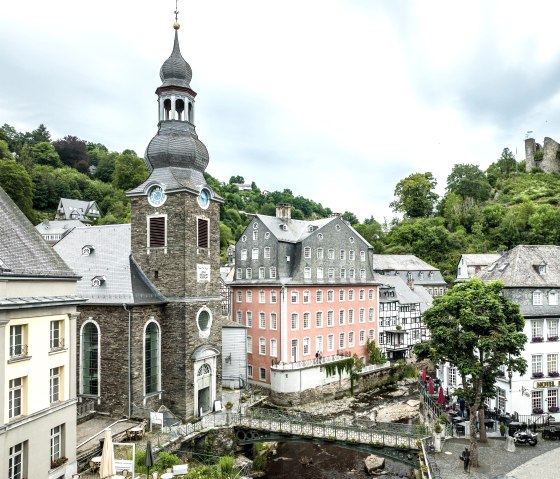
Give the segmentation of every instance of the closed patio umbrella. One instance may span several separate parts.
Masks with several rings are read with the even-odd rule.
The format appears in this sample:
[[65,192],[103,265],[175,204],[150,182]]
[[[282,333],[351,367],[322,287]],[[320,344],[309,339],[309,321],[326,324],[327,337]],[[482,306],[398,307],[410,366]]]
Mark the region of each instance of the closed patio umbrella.
[[113,447],[111,429],[106,429],[105,431],[104,442],[100,467],[99,471],[100,479],[112,479],[116,473]]
[[433,394],[434,392],[434,386],[432,378],[430,377],[428,381],[428,392],[429,394]]
[[421,381],[424,383],[426,382],[426,377],[427,373],[426,368],[423,368],[422,371]]
[[152,467],[154,463],[153,454],[150,440],[148,440],[147,443],[146,448],[146,452],[145,463],[147,470],[147,479],[148,479],[150,467]]
[[440,386],[439,391],[438,399],[438,403],[441,405],[443,405],[445,404],[445,400],[444,391],[442,386]]

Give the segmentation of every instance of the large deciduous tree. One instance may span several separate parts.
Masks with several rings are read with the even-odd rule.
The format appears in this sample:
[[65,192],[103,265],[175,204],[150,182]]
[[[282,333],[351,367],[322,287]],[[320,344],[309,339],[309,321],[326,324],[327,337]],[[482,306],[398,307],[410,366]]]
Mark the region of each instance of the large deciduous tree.
[[415,351],[419,358],[429,358],[436,362],[448,362],[453,364],[458,370],[463,379],[464,395],[470,409],[470,445],[472,465],[478,467],[478,446],[476,436],[476,415],[483,407],[484,398],[495,396],[493,379],[500,367],[504,365],[510,370],[524,373],[527,367],[526,362],[520,355],[528,338],[523,334],[524,320],[517,305],[509,301],[502,293],[503,283],[499,282],[483,283],[479,278],[474,278],[464,283],[457,284],[442,297],[435,299],[432,307],[425,312],[424,321],[430,332],[430,341],[415,346]]
[[11,159],[0,159],[0,185],[33,224],[37,221],[36,213],[33,209],[32,201],[33,195],[33,183],[31,177],[28,173],[23,165]]
[[61,140],[57,140],[53,144],[63,163],[71,167],[75,168],[84,173],[87,173],[90,165],[89,158],[86,146],[86,142],[74,136],[68,135]]
[[485,201],[489,198],[491,190],[490,184],[484,172],[478,166],[470,164],[458,164],[453,167],[450,175],[447,178],[447,192],[454,193],[462,198],[472,198],[477,201]]
[[113,174],[112,182],[114,187],[124,190],[128,190],[134,188],[146,180],[149,175],[143,160],[137,156],[132,150],[125,150],[122,154],[118,156],[115,162],[115,168]]
[[432,215],[436,201],[438,200],[438,196],[433,190],[438,183],[430,172],[424,173],[415,173],[398,182],[395,189],[394,194],[398,199],[389,204],[394,211],[403,213],[405,217],[411,218],[428,217]]

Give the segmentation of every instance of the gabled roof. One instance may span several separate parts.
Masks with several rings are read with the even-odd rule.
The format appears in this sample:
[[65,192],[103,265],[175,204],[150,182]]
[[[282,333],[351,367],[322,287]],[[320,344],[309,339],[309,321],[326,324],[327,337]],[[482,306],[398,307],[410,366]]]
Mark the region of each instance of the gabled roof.
[[376,254],[372,254],[372,266],[374,270],[381,271],[400,271],[404,270],[409,271],[438,271],[438,269],[430,265],[417,257],[413,255],[398,255]]
[[[290,219],[286,221],[281,218],[259,214],[255,216],[271,231],[271,233],[278,239],[276,240],[291,243],[297,243],[301,241],[318,229],[335,220],[335,217],[325,218],[311,221]],[[311,231],[310,227],[314,227]]]
[[78,220],[45,220],[35,226],[41,235],[49,235],[64,234],[76,227],[81,227],[86,225]]
[[97,218],[100,217],[99,209],[95,201],[86,201],[73,199],[61,198],[58,206],[56,215],[57,219],[76,220],[88,221],[88,217],[93,217]]
[[[401,305],[408,304],[419,304],[421,312],[424,311],[432,305],[433,299],[423,286],[414,285],[412,290],[400,276],[389,275],[379,275],[377,277],[381,285],[379,297],[379,302],[390,302],[397,300]],[[388,288],[394,288],[395,292],[395,297],[383,298],[383,288]]]
[[461,258],[467,266],[486,266],[491,264],[497,260],[502,256],[497,253],[494,254],[465,254],[461,255]]
[[[501,280],[506,287],[529,287],[533,288],[544,287],[560,287],[560,246],[546,245],[519,245],[505,253],[483,273],[479,277],[484,281]],[[539,265],[545,266],[545,273],[539,273]]]
[[76,275],[46,242],[35,228],[0,186],[0,277],[9,276],[45,277],[76,278]]
[[[138,266],[131,254],[131,229],[130,224],[118,225],[96,226],[75,228],[53,247],[64,258],[72,269],[83,277],[78,283],[78,294],[89,299],[88,304],[154,304],[167,302],[165,297],[158,292]],[[99,286],[93,286],[93,278],[98,278]],[[89,250],[84,255],[84,246]]]

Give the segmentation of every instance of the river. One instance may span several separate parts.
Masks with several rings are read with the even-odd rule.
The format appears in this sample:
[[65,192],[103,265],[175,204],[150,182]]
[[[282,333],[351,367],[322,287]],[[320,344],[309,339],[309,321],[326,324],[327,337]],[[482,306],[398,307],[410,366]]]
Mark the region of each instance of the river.
[[[331,444],[317,444],[302,441],[279,443],[276,454],[270,457],[265,478],[270,479],[346,479],[350,477],[354,479],[364,479],[372,477],[366,473],[363,460],[370,454],[366,452],[345,448]],[[374,410],[380,410],[386,407],[412,399],[420,399],[415,386],[415,381],[411,381],[407,386],[393,387],[381,391],[367,392],[359,395],[354,399],[347,398],[337,401],[307,405],[298,409],[308,413],[315,413],[322,417],[336,417],[346,416],[350,418],[361,420]],[[411,477],[411,467],[386,458],[383,477],[388,479],[405,478]]]

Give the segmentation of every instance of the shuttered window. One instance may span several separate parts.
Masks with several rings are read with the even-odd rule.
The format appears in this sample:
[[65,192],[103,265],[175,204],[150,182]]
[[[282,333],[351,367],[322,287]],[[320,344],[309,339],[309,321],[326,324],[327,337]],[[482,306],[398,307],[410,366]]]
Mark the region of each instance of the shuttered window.
[[149,247],[166,247],[166,218],[163,216],[160,217],[152,217],[148,218],[149,224]]
[[207,219],[197,218],[197,238],[198,242],[197,244],[199,248],[209,248],[209,222]]

